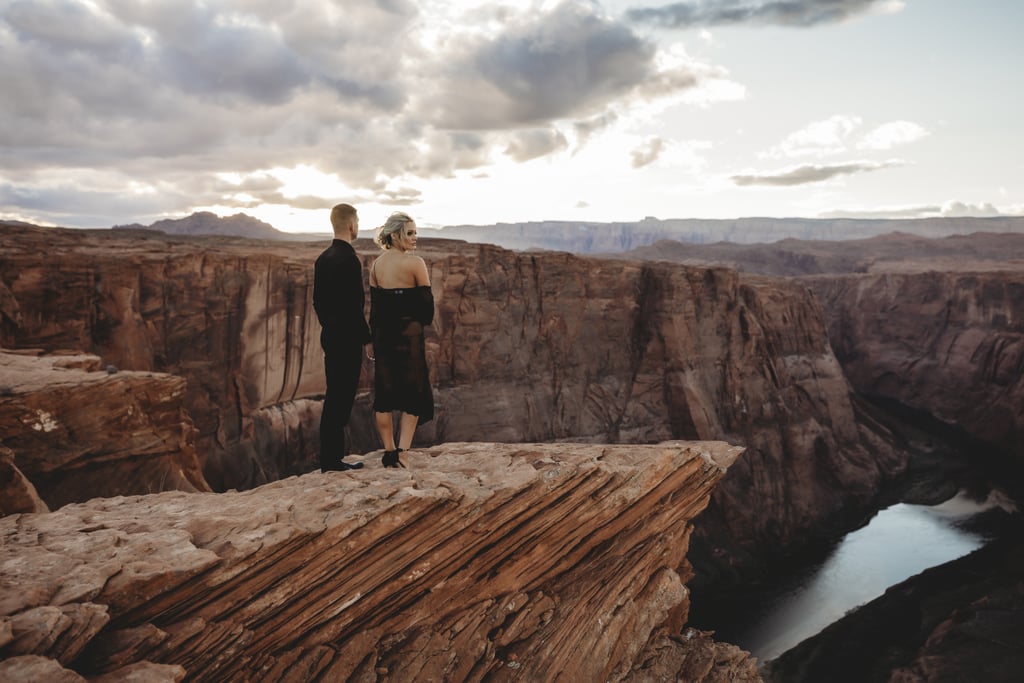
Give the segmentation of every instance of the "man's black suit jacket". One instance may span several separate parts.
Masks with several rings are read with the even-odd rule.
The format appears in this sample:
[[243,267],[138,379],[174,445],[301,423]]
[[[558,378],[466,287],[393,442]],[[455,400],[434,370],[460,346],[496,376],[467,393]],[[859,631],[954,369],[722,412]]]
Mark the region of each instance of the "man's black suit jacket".
[[321,345],[325,351],[329,351],[362,346],[370,342],[370,332],[364,313],[365,297],[361,262],[351,244],[343,240],[334,239],[331,245],[316,259],[314,273],[313,304],[322,328]]

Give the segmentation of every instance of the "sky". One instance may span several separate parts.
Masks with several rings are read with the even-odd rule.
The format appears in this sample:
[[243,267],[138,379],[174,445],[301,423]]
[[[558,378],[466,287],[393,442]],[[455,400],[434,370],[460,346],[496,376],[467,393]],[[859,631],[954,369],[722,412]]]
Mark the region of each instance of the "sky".
[[612,0],[507,1],[441,0],[0,0],[0,218],[71,227],[100,227],[181,217],[196,211],[250,215],[290,232],[329,232],[329,208],[340,201],[357,205],[363,229],[380,224],[394,210],[408,211],[421,227],[547,220],[612,221],[682,218],[992,215],[1024,215],[1024,39],[1024,3],[1019,0]]

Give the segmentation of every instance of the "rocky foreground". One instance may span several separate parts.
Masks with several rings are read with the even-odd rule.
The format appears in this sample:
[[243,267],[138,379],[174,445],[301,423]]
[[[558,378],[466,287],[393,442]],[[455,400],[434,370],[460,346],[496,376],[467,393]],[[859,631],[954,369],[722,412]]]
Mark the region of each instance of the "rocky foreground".
[[94,500],[48,512],[0,518],[0,679],[7,680],[286,681],[331,680],[374,681],[446,680],[759,681],[754,659],[686,626],[690,569],[685,557],[694,517],[707,505],[712,489],[743,449],[718,442],[672,442],[654,446],[450,444],[407,454],[409,470],[385,470],[371,454],[363,471],[295,476],[242,493],[172,493]]

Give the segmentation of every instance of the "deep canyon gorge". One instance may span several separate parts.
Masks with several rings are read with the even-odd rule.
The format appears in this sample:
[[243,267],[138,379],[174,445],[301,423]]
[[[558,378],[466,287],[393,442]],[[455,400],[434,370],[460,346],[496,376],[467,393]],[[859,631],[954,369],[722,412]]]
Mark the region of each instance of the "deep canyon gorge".
[[[420,251],[430,266],[438,315],[426,342],[439,415],[416,436],[426,472],[392,477],[372,468],[372,483],[345,483],[343,497],[331,499],[329,475],[302,475],[314,471],[323,366],[311,304],[312,262],[325,244],[218,237],[176,237],[146,230],[82,231],[0,225],[4,248],[0,257],[0,471],[5,471],[4,514],[55,511],[38,523],[32,514],[10,517],[4,553],[50,565],[41,536],[59,534],[83,556],[90,527],[140,549],[167,534],[191,557],[112,576],[84,559],[66,570],[93,577],[59,589],[53,578],[0,614],[0,654],[34,653],[92,674],[123,665],[177,666],[205,681],[227,670],[210,653],[234,638],[244,669],[308,680],[329,671],[373,677],[429,672],[466,678],[545,676],[570,647],[567,630],[601,646],[592,674],[615,680],[646,680],[642,662],[667,661],[694,680],[753,680],[751,659],[686,627],[687,586],[722,590],[762,580],[790,558],[863,523],[913,468],[916,446],[883,413],[884,400],[939,421],[1008,464],[1020,462],[1024,411],[1024,273],[1011,256],[939,268],[858,261],[857,272],[762,274],[739,263],[676,263],[633,256],[594,258],[555,252],[522,252],[450,240],[423,240]],[[415,531],[400,532],[397,518],[416,519],[421,536],[449,527],[457,553],[442,544],[380,580],[362,609],[385,612],[361,633],[354,626],[369,623],[343,603],[359,591],[303,601],[291,593],[318,589],[332,572],[311,569],[293,590],[268,565],[291,551],[315,558],[319,544],[365,554],[377,543],[415,546]],[[373,366],[367,361],[350,431],[356,453],[378,449],[368,406]],[[286,500],[309,495],[303,481],[335,502],[310,506],[332,522],[301,520]],[[255,511],[263,490],[272,502],[259,514],[275,536],[257,543],[242,519]],[[294,632],[269,641],[263,623],[279,626],[304,609],[320,615]],[[222,515],[238,537],[186,510],[191,503],[215,518],[222,494],[237,513]],[[601,518],[582,537],[558,522],[585,513]],[[910,680],[927,680],[913,650],[899,663]],[[432,624],[425,616],[453,598],[465,607]],[[547,544],[569,559],[562,565],[539,561]],[[362,517],[345,507],[355,499],[376,501]],[[110,591],[124,581],[141,598],[119,598]],[[356,249],[367,264],[377,249],[361,239]],[[611,642],[630,628],[643,635],[631,643]],[[124,514],[102,499],[128,495]],[[449,653],[449,659],[411,656],[429,648]],[[155,517],[134,529],[129,516]],[[259,585],[253,605],[241,596]]]

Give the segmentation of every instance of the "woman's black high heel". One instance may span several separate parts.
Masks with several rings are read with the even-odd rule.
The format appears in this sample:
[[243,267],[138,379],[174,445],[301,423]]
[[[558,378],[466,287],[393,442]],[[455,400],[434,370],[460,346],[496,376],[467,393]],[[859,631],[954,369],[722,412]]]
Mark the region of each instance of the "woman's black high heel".
[[403,449],[399,448],[397,449],[384,451],[382,458],[383,467],[396,468],[400,467],[405,468],[405,464],[399,459],[399,454]]

